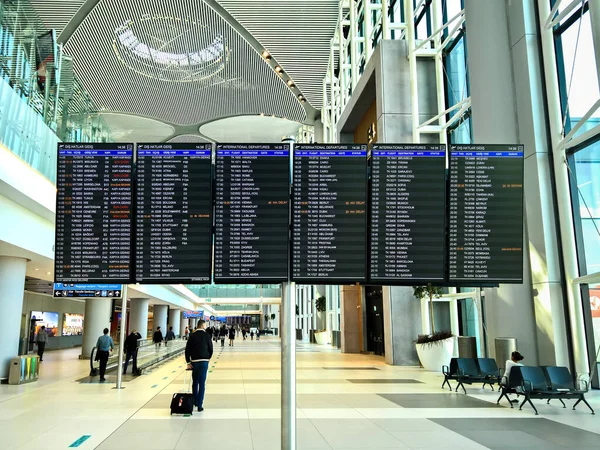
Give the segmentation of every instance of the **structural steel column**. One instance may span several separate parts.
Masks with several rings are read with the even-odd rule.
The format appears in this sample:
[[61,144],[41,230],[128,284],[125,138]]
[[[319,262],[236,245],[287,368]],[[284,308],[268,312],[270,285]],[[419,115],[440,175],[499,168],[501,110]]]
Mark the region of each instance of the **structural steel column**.
[[558,84],[558,80],[553,31],[544,26],[545,20],[550,16],[550,3],[544,0],[538,0],[539,21],[547,100],[551,142],[553,151],[554,171],[558,209],[558,216],[561,235],[561,243],[564,269],[567,287],[567,299],[570,318],[573,357],[576,371],[581,374],[589,374],[589,364],[580,289],[579,285],[575,285],[571,282],[579,276],[579,272],[574,232],[574,226],[565,151],[558,149],[563,137],[562,122],[562,116]]

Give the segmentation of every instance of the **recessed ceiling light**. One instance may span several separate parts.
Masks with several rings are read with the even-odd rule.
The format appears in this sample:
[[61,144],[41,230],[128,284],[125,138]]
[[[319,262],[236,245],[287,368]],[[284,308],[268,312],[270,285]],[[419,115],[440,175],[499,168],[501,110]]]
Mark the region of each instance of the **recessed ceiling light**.
[[295,85],[293,81],[293,79],[292,81],[291,79],[287,81],[287,85],[291,88],[295,87]]
[[279,66],[277,66],[276,65],[275,70],[277,73],[280,73],[284,70]]
[[35,268],[35,271],[39,271],[39,268]]
[[262,53],[263,58],[268,59],[272,58],[271,57],[270,53],[266,50],[265,49]]

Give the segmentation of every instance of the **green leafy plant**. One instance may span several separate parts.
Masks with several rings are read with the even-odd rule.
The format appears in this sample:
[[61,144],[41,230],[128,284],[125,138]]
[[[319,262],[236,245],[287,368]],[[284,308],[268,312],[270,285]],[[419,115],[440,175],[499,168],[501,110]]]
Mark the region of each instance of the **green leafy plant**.
[[429,308],[429,314],[430,318],[431,330],[432,335],[436,334],[435,333],[434,312],[433,307],[433,298],[439,298],[443,295],[443,291],[441,287],[437,286],[433,286],[432,284],[428,284],[425,286],[413,286],[413,293],[416,298],[420,300],[424,298],[428,298]]
[[419,335],[416,341],[417,344],[425,344],[429,347],[435,344],[437,344],[441,341],[445,340],[454,336],[453,333],[447,330],[443,330],[432,333],[431,335]]
[[320,296],[320,297],[316,299],[315,304],[316,310],[319,312],[325,312],[326,310],[326,300],[325,296]]

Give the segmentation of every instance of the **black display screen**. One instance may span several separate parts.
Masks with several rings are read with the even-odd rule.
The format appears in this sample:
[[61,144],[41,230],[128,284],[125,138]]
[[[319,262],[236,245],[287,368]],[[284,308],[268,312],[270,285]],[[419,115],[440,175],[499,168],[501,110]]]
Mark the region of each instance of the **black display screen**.
[[300,144],[295,146],[293,166],[293,230],[292,277],[295,281],[309,283],[348,284],[366,281],[366,203],[367,181],[367,145],[318,145]]
[[462,284],[501,283],[523,283],[523,185],[524,151],[521,145],[451,145],[450,150],[450,189],[449,206],[450,212],[449,235],[449,282]]
[[289,193],[290,149],[288,144],[267,145],[255,144],[242,145],[238,144],[218,144],[216,152],[216,170],[215,251],[214,280],[218,283],[274,283],[288,281],[289,223]]
[[446,230],[445,213],[446,196],[445,191],[446,150],[444,145],[393,145],[377,144],[372,147],[371,160],[370,232],[369,249],[370,258],[369,277],[372,282],[384,282],[389,284],[439,282],[445,281]]
[[114,283],[123,284],[131,281],[132,213],[132,178],[133,144],[86,144],[58,143],[56,224],[55,243],[55,282],[68,283]]
[[211,144],[138,144],[137,149],[136,232],[136,257],[135,278],[136,282],[147,284],[166,284],[211,282],[212,257],[212,167]]

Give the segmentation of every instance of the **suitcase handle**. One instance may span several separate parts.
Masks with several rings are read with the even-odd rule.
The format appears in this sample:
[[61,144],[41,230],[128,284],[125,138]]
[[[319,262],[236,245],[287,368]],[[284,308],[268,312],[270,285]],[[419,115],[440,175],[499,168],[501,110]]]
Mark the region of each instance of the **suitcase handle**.
[[[192,379],[193,381],[192,373],[193,369],[187,368],[186,369],[184,373],[184,385],[188,387],[185,388],[187,389],[186,393],[192,393],[192,388],[191,390],[192,384]],[[188,378],[188,372],[189,374],[189,381]]]

